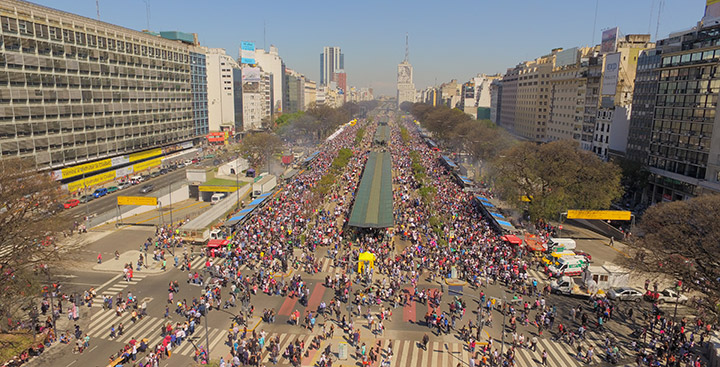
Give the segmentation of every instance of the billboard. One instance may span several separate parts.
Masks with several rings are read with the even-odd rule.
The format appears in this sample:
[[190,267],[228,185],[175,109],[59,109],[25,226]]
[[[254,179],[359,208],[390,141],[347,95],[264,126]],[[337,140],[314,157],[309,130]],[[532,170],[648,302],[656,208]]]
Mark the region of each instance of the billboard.
[[619,70],[620,66],[620,53],[613,53],[605,56],[605,65],[603,71],[602,89],[601,92],[602,95],[615,95],[618,81]]
[[199,187],[199,191],[202,192],[234,192],[238,190],[238,187],[232,186],[216,186],[202,185],[200,186]]
[[568,65],[572,65],[577,63],[578,48],[574,47],[557,53],[555,63],[555,67],[560,67]]
[[707,0],[706,3],[705,11],[703,19],[703,23],[714,19],[720,17],[720,0]]
[[255,43],[251,42],[243,41],[241,44],[241,63],[246,64],[256,64],[255,57]]
[[127,196],[117,196],[117,205],[142,205],[157,206],[158,201],[156,197],[149,197]]
[[601,46],[600,53],[611,53],[616,51],[616,46],[618,34],[618,26],[613,28],[609,29],[602,32],[601,42]]
[[242,82],[245,83],[256,82],[260,82],[261,80],[261,72],[260,68],[256,67],[246,67],[242,68]]
[[567,219],[579,219],[602,220],[631,220],[631,211],[605,210],[568,210],[567,215]]

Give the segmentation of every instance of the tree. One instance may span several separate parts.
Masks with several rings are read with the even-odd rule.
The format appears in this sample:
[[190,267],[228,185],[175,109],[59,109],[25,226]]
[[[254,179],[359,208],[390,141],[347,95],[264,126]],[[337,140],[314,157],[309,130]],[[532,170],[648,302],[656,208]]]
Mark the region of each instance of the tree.
[[576,144],[566,141],[557,141],[545,144],[526,142],[518,144],[501,153],[494,163],[497,173],[496,184],[504,199],[521,206],[523,197],[529,199],[528,208],[530,216],[533,220],[555,218],[560,212],[570,209],[607,209],[613,201],[620,197],[622,193],[620,182],[620,170],[615,164],[603,162],[592,153],[579,150]]
[[[8,159],[0,161],[0,289],[3,295],[0,299],[0,312],[7,319],[13,319],[19,316],[19,310],[39,295],[39,291],[44,281],[38,274],[38,270],[46,268],[48,264],[60,260],[56,246],[58,237],[62,237],[62,231],[71,227],[66,216],[58,214],[61,191],[59,183],[50,174],[35,171],[34,163],[25,159]],[[2,323],[0,328],[8,327],[7,323]]]
[[717,315],[719,310],[715,307],[720,299],[720,242],[720,221],[720,194],[702,196],[683,201],[677,201],[657,204],[647,209],[638,225],[641,235],[635,242],[640,250],[629,260],[630,266],[641,271],[660,272],[673,276],[678,280],[682,280],[685,287],[699,291],[707,297],[698,306],[705,308]]
[[243,140],[240,147],[240,152],[250,163],[252,167],[258,167],[265,163],[269,157],[281,151],[282,147],[282,141],[277,135],[266,132],[261,132],[248,135]]

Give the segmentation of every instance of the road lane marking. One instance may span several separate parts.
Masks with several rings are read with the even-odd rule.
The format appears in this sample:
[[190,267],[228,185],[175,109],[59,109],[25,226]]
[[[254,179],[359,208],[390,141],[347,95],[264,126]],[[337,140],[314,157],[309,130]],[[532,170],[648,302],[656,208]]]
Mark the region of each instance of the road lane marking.
[[121,273],[120,273],[98,287],[94,290],[98,291],[116,280],[122,276],[124,275]]

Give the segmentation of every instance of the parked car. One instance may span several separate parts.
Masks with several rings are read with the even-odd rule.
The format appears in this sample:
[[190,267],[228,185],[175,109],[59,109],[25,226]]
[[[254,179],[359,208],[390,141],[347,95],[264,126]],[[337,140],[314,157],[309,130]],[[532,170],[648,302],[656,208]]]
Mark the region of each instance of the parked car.
[[160,170],[159,173],[162,174],[166,174],[170,171],[166,168],[164,168]]
[[125,181],[124,182],[120,182],[117,186],[118,189],[121,190],[131,186],[131,184],[129,182]]
[[588,261],[589,262],[593,261],[592,260],[592,256],[588,253],[584,251],[582,251],[574,250],[575,254],[580,256],[584,256]]
[[688,297],[679,293],[672,289],[669,288],[662,291],[657,293],[658,294],[653,293],[653,297],[659,304],[666,303],[675,303],[684,304],[688,301]]
[[185,167],[185,164],[181,162],[182,163],[177,164],[177,168],[180,169]]
[[200,161],[199,160],[198,158],[194,158],[193,160],[192,158],[192,163],[195,164],[196,164]]
[[154,185],[150,184],[147,184],[143,186],[140,191],[142,193],[148,193],[154,190]]
[[63,206],[66,210],[67,209],[78,206],[80,202],[78,199],[71,199],[67,201],[63,204]]
[[150,178],[154,178],[160,176],[160,172],[158,171],[156,171],[150,174]]
[[614,288],[610,290],[607,294],[608,298],[612,300],[617,300],[638,302],[642,300],[643,296],[643,292],[634,288],[628,287],[620,287],[618,288]]
[[99,188],[94,191],[93,195],[95,198],[99,198],[104,196],[108,194],[108,189],[106,188]]
[[112,186],[108,188],[107,189],[107,193],[110,194],[115,192],[119,190],[119,187],[117,186]]
[[86,203],[91,201],[94,200],[95,197],[91,194],[89,195],[83,195],[79,200],[80,203]]

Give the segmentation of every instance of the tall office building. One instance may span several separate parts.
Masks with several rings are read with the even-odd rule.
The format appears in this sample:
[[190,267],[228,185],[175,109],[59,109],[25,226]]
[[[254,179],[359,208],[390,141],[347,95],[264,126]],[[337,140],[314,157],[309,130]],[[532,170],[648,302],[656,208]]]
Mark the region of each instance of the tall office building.
[[656,48],[661,51],[661,62],[655,70],[659,77],[652,119],[651,131],[645,132],[649,138],[648,162],[650,174],[647,200],[651,203],[686,199],[706,193],[720,193],[720,118],[717,113],[718,100],[720,93],[720,74],[716,71],[720,63],[720,25],[715,22],[709,27],[670,34],[669,38],[658,41]]
[[397,106],[399,107],[404,102],[415,103],[416,92],[413,80],[413,68],[409,61],[409,50],[408,37],[406,34],[406,46],[405,59],[398,65],[397,82]]
[[336,74],[344,71],[344,54],[342,54],[340,47],[332,46],[324,47],[323,52],[320,56],[320,86],[327,86],[332,82],[336,82]]
[[211,48],[207,50],[206,59],[208,87],[208,106],[209,130],[213,132],[217,132],[221,131],[221,126],[235,126],[235,94],[233,82],[235,75],[233,69],[241,69],[237,63],[231,56],[227,55],[225,50],[220,48]]
[[262,49],[257,49],[255,53],[255,59],[258,65],[263,71],[272,74],[272,88],[271,92],[272,96],[271,115],[277,113],[282,113],[286,112],[283,103],[283,97],[286,89],[285,78],[285,69],[286,67],[278,52],[278,47],[271,45],[269,51]]
[[[60,168],[86,163],[76,169],[58,170],[60,179],[66,180],[101,172],[114,179],[112,170],[158,154],[138,153],[152,148],[169,147],[190,144],[197,133],[205,130],[202,114],[202,98],[195,100],[192,93],[202,81],[193,84],[193,76],[202,79],[203,70],[190,62],[199,62],[199,49],[192,35],[170,32],[175,38],[140,32],[18,0],[3,0],[0,4],[0,17],[2,42],[0,56],[0,151],[3,157],[32,157],[39,169]],[[193,105],[197,100],[197,115]]]

